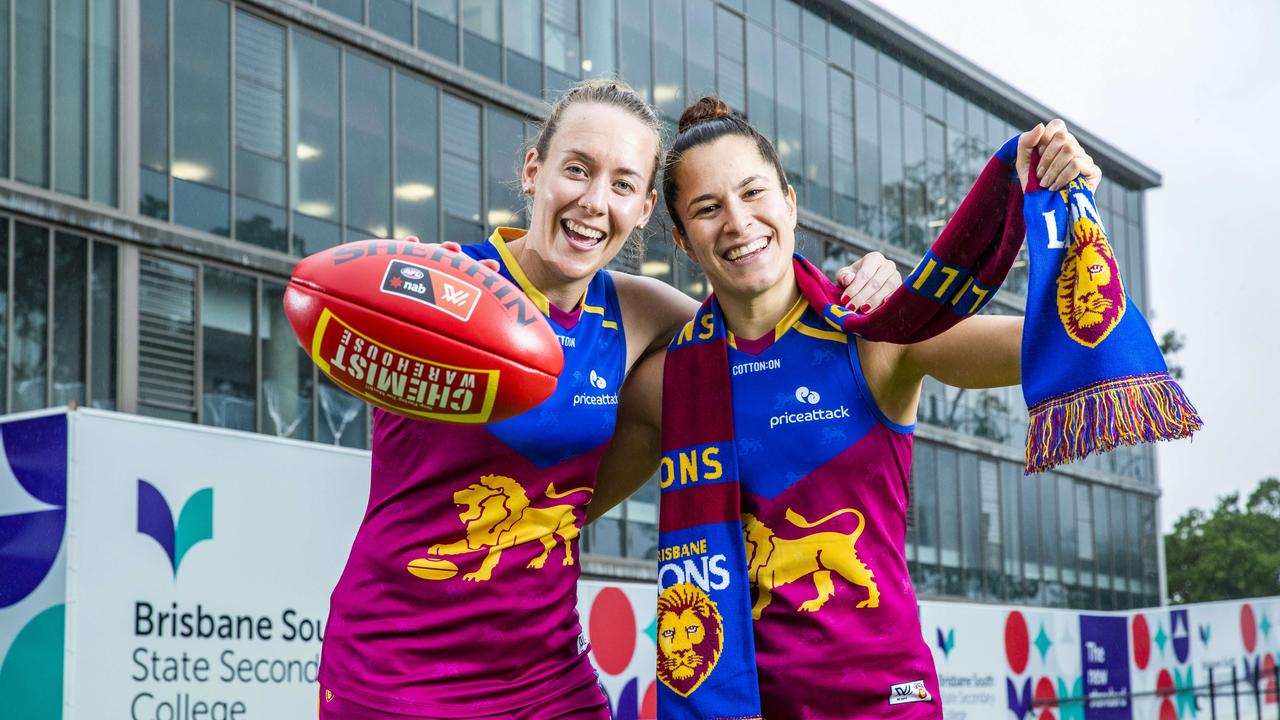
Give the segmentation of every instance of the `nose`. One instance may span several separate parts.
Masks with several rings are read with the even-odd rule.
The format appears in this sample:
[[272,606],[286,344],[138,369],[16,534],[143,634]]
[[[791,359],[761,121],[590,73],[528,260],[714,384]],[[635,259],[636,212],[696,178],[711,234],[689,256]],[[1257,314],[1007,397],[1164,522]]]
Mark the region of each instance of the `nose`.
[[609,186],[606,178],[598,177],[593,179],[584,190],[578,201],[579,206],[592,215],[600,215],[604,213],[608,203]]
[[725,234],[740,235],[744,234],[753,223],[750,214],[744,204],[737,197],[731,197],[726,201],[722,216],[724,223],[724,230]]

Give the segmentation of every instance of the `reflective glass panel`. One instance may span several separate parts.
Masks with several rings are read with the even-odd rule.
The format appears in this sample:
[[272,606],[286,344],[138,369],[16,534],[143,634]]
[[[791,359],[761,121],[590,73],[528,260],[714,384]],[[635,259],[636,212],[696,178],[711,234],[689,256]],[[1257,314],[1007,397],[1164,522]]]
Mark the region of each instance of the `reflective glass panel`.
[[[685,93],[685,36],[683,23],[674,23],[655,35],[655,53],[654,60],[655,70],[654,103],[658,112],[670,119],[678,119],[686,104]],[[684,11],[683,0],[654,0],[654,15],[659,18],[679,18]]]
[[203,343],[203,363],[202,422],[206,425],[252,431],[256,426],[256,376],[254,317],[255,279],[242,274],[206,267],[203,276],[203,293],[200,313]]
[[14,272],[11,363],[12,381],[11,411],[18,412],[46,407],[46,377],[48,357],[47,332],[48,317],[49,269],[49,242],[47,228],[15,222],[14,255],[14,269],[21,268],[21,272]]
[[857,217],[856,227],[872,237],[879,237],[881,228],[880,219],[880,147],[878,93],[872,84],[861,78],[855,78],[856,177]]
[[[223,189],[229,188],[229,154],[230,132],[227,109],[230,85],[229,60],[229,14],[227,4],[221,0],[184,0],[174,5],[174,157],[172,171],[175,178]],[[183,207],[177,205],[177,219],[182,223]]]
[[[9,99],[10,95],[9,74],[7,70],[0,72],[0,176],[8,177],[10,170],[9,142],[10,132],[10,108]],[[0,57],[7,59],[11,57],[10,10],[9,0],[0,0],[0,18],[5,18],[0,23]],[[2,395],[4,391],[0,391],[0,410],[4,405]]]
[[543,47],[547,72],[546,93],[548,97],[553,97],[570,86],[581,77],[580,43],[578,33],[579,16],[577,0],[544,0],[545,21],[543,25]]
[[54,104],[54,187],[59,192],[86,198],[88,189],[86,116],[87,108],[88,9],[85,0],[56,0]]
[[827,23],[825,19],[810,9],[804,8],[802,18],[802,41],[805,49],[825,57],[828,53],[827,32]]
[[52,358],[53,383],[50,404],[55,406],[75,402],[83,405],[86,399],[86,363],[87,301],[89,288],[88,265],[88,241],[83,237],[57,232],[54,247],[53,299]]
[[357,23],[363,24],[364,20],[364,15],[363,0],[318,0],[318,6],[347,18]]
[[744,53],[744,29],[741,17],[720,7],[716,15],[717,59],[717,87],[719,95],[732,108],[741,111],[746,107]]
[[503,18],[502,24],[504,41],[506,48],[506,81],[508,85],[537,97],[542,94],[541,2],[537,0],[503,0],[502,10]]
[[372,237],[388,237],[391,229],[391,130],[390,69],[349,52],[346,59],[346,146],[355,150],[346,154],[346,225]]
[[771,31],[754,23],[747,23],[747,81],[748,91],[747,108],[749,120],[758,131],[767,138],[774,139],[776,135],[775,125],[774,78],[774,54],[773,35]]
[[311,414],[313,387],[313,366],[309,357],[299,346],[283,311],[284,286],[263,282],[258,331],[258,338],[262,372],[260,432],[276,436],[307,440],[311,438]]
[[801,42],[801,7],[793,0],[776,0],[774,11],[775,30],[781,36],[796,42]]
[[14,153],[15,179],[26,183],[43,187],[48,187],[50,70],[49,55],[49,0],[18,0],[13,9],[15,23],[13,41],[15,87],[13,97],[22,99],[22,110],[14,114]]
[[369,0],[369,26],[374,29],[386,35],[407,44],[412,44],[413,40],[412,7],[412,0]]
[[368,406],[361,400],[335,385],[327,376],[320,374],[317,388],[318,414],[318,441],[323,443],[355,448],[367,448],[367,424]]
[[583,48],[582,70],[585,77],[608,77],[614,73],[616,66],[616,51],[615,2],[584,2],[582,6]]
[[959,485],[962,538],[962,565],[964,569],[964,596],[972,598],[984,598],[982,511],[982,500],[979,482],[977,457],[971,453],[961,452],[958,456]]
[[[10,318],[9,251],[9,233],[11,222],[7,217],[0,217],[0,368],[7,368],[8,354],[8,330]],[[5,411],[7,407],[7,382],[0,382],[0,411]]]
[[523,137],[523,121],[518,117],[488,106],[486,110],[486,128],[487,224],[489,228],[497,226],[523,226],[524,197],[519,191],[517,171]]
[[108,243],[93,242],[93,253],[91,316],[91,403],[93,407],[103,409],[116,409],[117,401],[118,254],[116,247]]
[[[290,104],[292,139],[291,189],[293,196],[293,207],[298,213],[325,221],[336,227],[340,219],[339,183],[340,179],[340,53],[336,46],[302,33],[293,33],[291,38],[290,87]],[[293,253],[308,254],[327,245],[303,233],[299,223],[295,221]],[[312,235],[323,234],[312,231]]]
[[501,35],[500,0],[462,0],[462,24],[464,31],[463,59],[465,67],[501,82],[501,69],[502,61],[500,43]]
[[651,99],[650,91],[651,83],[651,39],[650,22],[651,0],[630,0],[619,4],[619,73],[636,91],[642,98]]
[[438,149],[439,145],[438,92],[434,86],[402,73],[395,75],[396,89],[396,181],[394,193],[396,225],[394,236],[399,237],[415,235],[425,242],[436,242],[438,237]]
[[458,62],[458,0],[418,0],[418,46],[437,56],[452,62]]
[[776,45],[777,115],[777,147],[781,161],[790,181],[795,184],[803,180],[803,149],[802,145],[803,129],[803,83],[801,53],[798,47],[789,42],[779,39]]
[[117,34],[117,0],[92,0],[91,44],[91,70],[92,85],[90,130],[92,134],[90,167],[92,172],[90,196],[94,201],[114,206],[117,201]]
[[443,187],[443,208],[445,212],[445,235],[443,239],[463,243],[478,242],[482,233],[481,206],[481,163],[480,108],[475,104],[445,93],[443,111],[444,131],[442,183]]
[[803,205],[824,216],[831,215],[830,180],[831,166],[829,101],[828,88],[828,65],[826,59],[807,52],[804,55],[804,97],[805,193],[800,199]]
[[894,245],[905,246],[904,220],[903,211],[904,204],[902,135],[903,131],[902,102],[896,96],[883,91],[880,97],[881,165],[883,236]]

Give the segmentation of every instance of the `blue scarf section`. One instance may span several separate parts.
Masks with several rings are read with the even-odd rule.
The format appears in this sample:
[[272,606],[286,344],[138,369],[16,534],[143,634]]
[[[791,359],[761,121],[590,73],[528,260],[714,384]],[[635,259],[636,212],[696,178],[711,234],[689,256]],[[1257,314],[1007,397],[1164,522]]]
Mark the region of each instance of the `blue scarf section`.
[[1090,188],[1079,178],[1055,193],[1041,188],[1034,177],[1026,187],[1024,206],[1031,274],[1022,344],[1022,386],[1030,417],[1026,445],[1026,473],[1038,472],[1120,446],[1187,437],[1199,429],[1203,423],[1177,382],[1172,378],[1148,325],[1123,286],[1118,265]]

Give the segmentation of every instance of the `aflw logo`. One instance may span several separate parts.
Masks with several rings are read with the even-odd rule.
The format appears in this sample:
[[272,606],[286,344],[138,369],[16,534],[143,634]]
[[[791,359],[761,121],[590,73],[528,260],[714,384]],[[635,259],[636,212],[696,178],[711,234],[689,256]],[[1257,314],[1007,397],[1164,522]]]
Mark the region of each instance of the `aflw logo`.
[[480,293],[478,288],[437,269],[393,259],[388,265],[381,286],[382,292],[410,299],[430,306],[467,322],[479,301]]

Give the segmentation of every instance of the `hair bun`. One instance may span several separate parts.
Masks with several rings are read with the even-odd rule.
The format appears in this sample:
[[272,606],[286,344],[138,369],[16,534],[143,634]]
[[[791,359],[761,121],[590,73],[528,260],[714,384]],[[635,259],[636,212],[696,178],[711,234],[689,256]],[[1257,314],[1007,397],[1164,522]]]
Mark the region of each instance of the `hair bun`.
[[689,128],[700,123],[733,116],[733,111],[719,96],[704,96],[684,110],[679,120],[678,127],[678,132],[683,133]]

